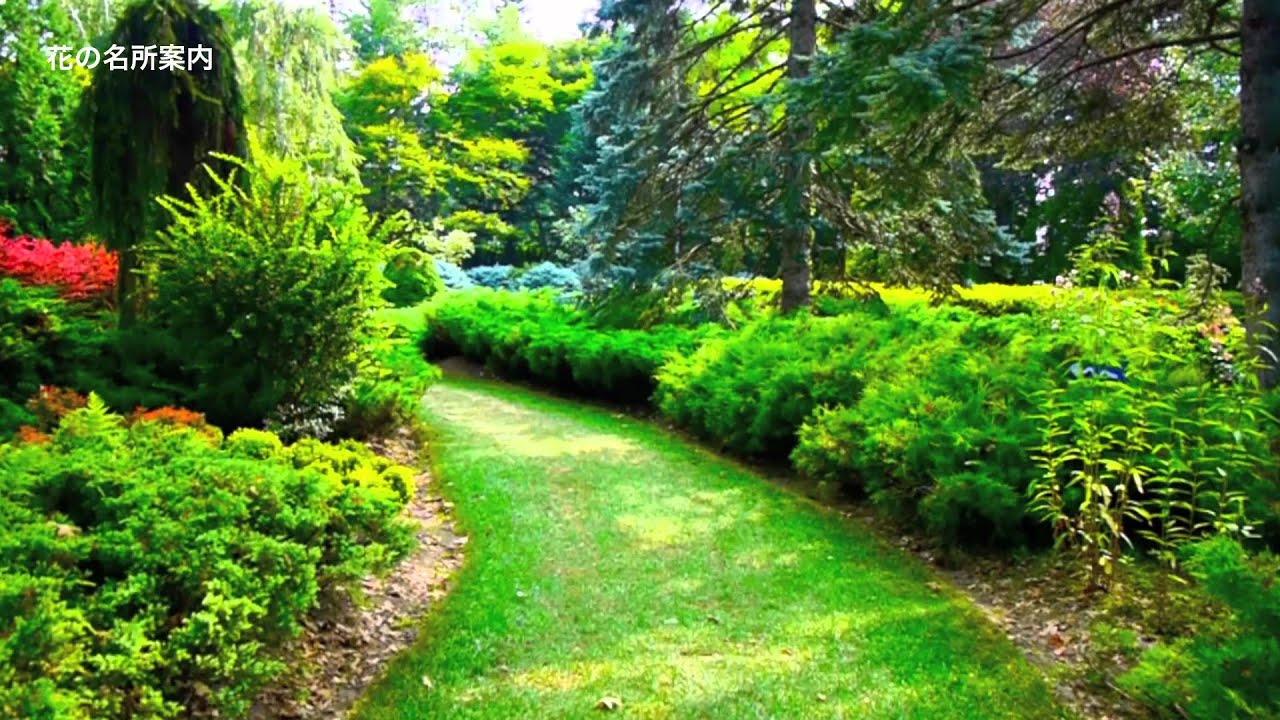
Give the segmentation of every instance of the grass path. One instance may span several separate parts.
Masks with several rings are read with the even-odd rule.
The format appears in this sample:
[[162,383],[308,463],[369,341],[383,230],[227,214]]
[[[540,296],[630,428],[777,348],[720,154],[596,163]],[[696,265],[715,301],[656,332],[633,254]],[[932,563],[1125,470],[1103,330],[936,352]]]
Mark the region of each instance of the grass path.
[[[1052,718],[1060,715],[1039,675],[962,599],[931,588],[931,577],[913,558],[880,545],[851,524],[661,430],[602,410],[479,383],[450,380],[432,389],[426,402],[437,475],[471,541],[456,589],[430,619],[419,644],[399,658],[358,707],[356,718],[716,718]],[[622,701],[612,714],[595,707],[606,695]]]

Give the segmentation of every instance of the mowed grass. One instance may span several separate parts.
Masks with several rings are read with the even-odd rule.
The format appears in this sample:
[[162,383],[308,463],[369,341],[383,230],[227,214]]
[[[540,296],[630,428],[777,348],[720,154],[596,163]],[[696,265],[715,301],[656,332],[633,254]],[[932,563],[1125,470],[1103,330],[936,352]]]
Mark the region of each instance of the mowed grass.
[[[436,473],[470,542],[456,589],[431,616],[418,645],[398,659],[355,711],[356,718],[818,718],[1061,718],[1040,676],[971,606],[937,584],[916,560],[871,539],[858,526],[653,427],[606,411],[476,382],[448,380],[425,398]],[[606,697],[622,701],[613,712],[596,707]]]

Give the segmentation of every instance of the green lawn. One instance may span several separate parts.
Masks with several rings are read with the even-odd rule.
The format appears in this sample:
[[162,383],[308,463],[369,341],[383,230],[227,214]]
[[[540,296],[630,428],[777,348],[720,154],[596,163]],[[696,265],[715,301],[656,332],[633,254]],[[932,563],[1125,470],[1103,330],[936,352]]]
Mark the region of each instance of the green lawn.
[[[609,715],[632,718],[1048,718],[1062,716],[1038,675],[976,611],[955,595],[930,589],[931,576],[915,559],[879,544],[857,526],[649,425],[592,408],[474,382],[451,380],[434,387],[426,401],[435,470],[471,543],[456,589],[431,617],[419,645],[397,660],[356,711],[357,718],[567,718]],[[611,714],[596,707],[605,695],[619,698],[623,706]]]

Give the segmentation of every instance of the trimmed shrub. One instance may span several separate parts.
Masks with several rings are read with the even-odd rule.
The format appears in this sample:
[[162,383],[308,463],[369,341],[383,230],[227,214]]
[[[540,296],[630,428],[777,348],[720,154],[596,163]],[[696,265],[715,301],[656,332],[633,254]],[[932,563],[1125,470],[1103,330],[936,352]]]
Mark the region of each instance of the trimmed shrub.
[[434,263],[438,275],[445,288],[451,290],[460,290],[472,288],[475,284],[463,269],[454,263],[435,258]]
[[508,265],[490,265],[469,268],[465,271],[470,280],[477,286],[493,289],[516,290],[515,267]]
[[580,275],[571,268],[560,266],[550,262],[543,262],[525,269],[518,277],[515,284],[518,289],[534,291],[548,288],[570,293],[580,292],[582,288]]
[[514,379],[532,379],[560,389],[619,402],[646,402],[654,390],[656,370],[672,355],[691,352],[702,339],[716,332],[713,328],[689,329],[661,326],[650,331],[601,329],[594,327],[580,311],[556,302],[554,295],[543,293],[530,294],[479,289],[444,295],[428,305],[428,331],[423,344],[430,357],[443,357],[458,353],[489,367],[493,372]]
[[382,298],[396,307],[406,307],[418,304],[432,296],[444,287],[432,259],[417,248],[398,248],[392,252],[383,269],[383,275],[392,285],[382,291]]
[[242,716],[260,689],[286,667],[275,650],[298,632],[322,590],[347,586],[368,573],[387,569],[412,543],[412,529],[398,518],[406,493],[398,488],[406,476],[349,447],[280,448],[289,457],[263,461],[240,454],[251,442],[243,436],[229,446],[190,427],[145,419],[128,426],[91,396],[88,407],[69,413],[46,442],[0,445],[0,627],[0,706],[10,716],[80,719],[169,718],[190,715]]
[[851,367],[851,358],[843,361],[837,355],[856,354],[861,329],[852,325],[840,325],[804,318],[753,324],[732,335],[707,344],[692,355],[674,359],[659,370],[656,403],[665,416],[705,438],[743,454],[786,456],[796,444],[796,432],[817,406],[856,401],[864,381]]

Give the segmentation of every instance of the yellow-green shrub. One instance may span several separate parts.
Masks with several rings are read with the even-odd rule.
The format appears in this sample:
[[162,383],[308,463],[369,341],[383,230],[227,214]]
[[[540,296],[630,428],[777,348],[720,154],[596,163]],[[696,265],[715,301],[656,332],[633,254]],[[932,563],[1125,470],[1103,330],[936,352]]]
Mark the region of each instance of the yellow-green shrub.
[[[190,428],[145,421],[128,426],[93,397],[88,407],[65,416],[47,444],[0,444],[0,637],[0,716],[107,720],[171,718],[192,714],[243,715],[260,688],[285,667],[274,651],[298,631],[325,586],[342,586],[388,566],[412,544],[411,528],[400,519],[403,497],[391,488],[405,472],[363,456],[337,480],[306,464],[251,457],[265,451],[288,453],[265,434],[238,433],[225,443]],[[353,449],[312,446],[306,448],[312,457],[357,455]],[[375,471],[372,481],[359,473]]]

